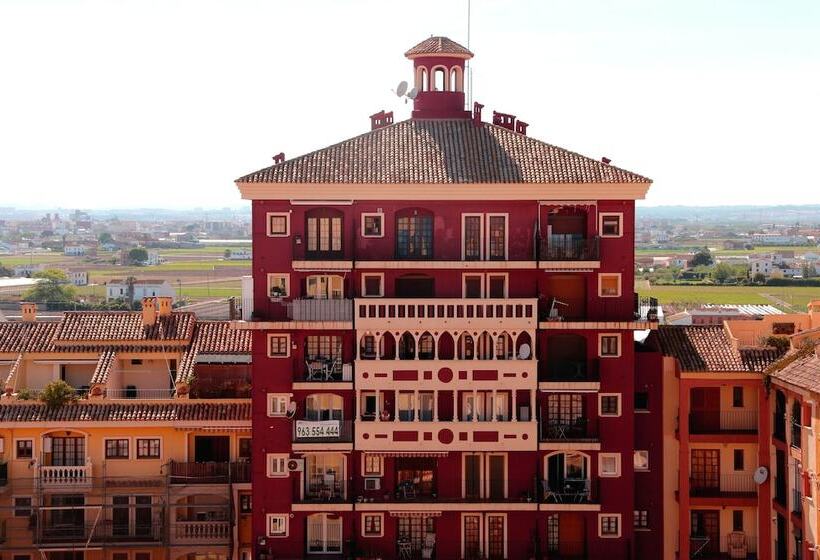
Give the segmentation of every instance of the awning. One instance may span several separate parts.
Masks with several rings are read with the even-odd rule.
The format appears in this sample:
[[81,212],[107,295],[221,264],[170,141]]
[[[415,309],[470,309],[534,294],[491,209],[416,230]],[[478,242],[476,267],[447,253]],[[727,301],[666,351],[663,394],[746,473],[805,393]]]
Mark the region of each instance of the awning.
[[391,451],[370,452],[366,450],[367,455],[383,457],[444,457],[448,456],[448,452],[444,451],[440,452],[428,451],[411,452]]
[[391,517],[414,518],[436,517],[440,517],[443,513],[440,511],[390,511],[389,513]]

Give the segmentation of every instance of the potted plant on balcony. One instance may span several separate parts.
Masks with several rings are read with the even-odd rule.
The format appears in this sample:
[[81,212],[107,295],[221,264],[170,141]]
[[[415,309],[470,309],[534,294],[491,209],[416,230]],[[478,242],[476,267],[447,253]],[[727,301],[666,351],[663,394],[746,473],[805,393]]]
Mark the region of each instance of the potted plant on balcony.
[[39,399],[49,408],[58,408],[69,403],[75,402],[77,398],[75,389],[63,380],[55,380],[46,385],[40,394]]

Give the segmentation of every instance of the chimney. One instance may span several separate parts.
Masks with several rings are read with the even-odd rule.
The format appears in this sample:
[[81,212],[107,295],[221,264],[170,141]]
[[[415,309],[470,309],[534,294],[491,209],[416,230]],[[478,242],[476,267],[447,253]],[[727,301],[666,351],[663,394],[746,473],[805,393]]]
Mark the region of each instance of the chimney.
[[35,303],[27,302],[21,302],[21,314],[23,322],[35,322],[37,313],[37,307]]
[[481,114],[484,106],[478,102],[474,102],[472,118],[473,124],[474,127],[478,127],[482,126]]
[[511,114],[506,114],[495,111],[493,111],[493,124],[497,125],[512,131],[515,131],[515,124],[516,116]]
[[523,121],[519,120],[515,123],[515,132],[519,133],[526,136],[526,132],[528,125],[529,124]]
[[394,121],[393,112],[386,112],[383,110],[379,112],[370,116],[371,124],[371,130],[374,130],[393,124]]
[[606,157],[602,157],[601,161],[605,164],[608,165],[611,163],[611,159]]
[[142,299],[142,318],[143,326],[148,327],[155,325],[157,316],[156,306],[156,302],[154,298],[146,297]]
[[284,152],[280,152],[280,153],[273,156],[273,161],[274,165],[282,163],[285,161],[285,156]]
[[167,317],[171,315],[172,309],[172,297],[166,296],[157,297],[158,317]]

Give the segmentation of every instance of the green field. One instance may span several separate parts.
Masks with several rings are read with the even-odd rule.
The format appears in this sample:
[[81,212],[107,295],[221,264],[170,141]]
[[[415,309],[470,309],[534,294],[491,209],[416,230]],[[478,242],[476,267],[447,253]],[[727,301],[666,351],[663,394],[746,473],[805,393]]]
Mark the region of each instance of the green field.
[[0,256],[0,264],[7,267],[12,267],[20,265],[32,264],[36,265],[41,264],[69,262],[82,262],[79,257],[71,257],[60,254],[36,254],[30,255]]
[[[675,303],[681,306],[707,304],[767,304],[774,305],[785,311],[796,311],[805,312],[807,303],[814,299],[820,299],[820,288],[816,287],[737,286],[646,286],[645,282],[637,283],[637,290],[641,296],[650,296],[658,298],[661,305]],[[780,302],[792,305],[791,309]]]
[[[820,248],[813,246],[758,246],[754,249],[721,249],[720,243],[716,243],[715,240],[708,240],[705,245],[712,247],[714,255],[721,256],[747,256],[753,254],[758,254],[769,253],[777,251],[794,251],[797,256],[808,252],[820,252]],[[703,245],[688,245],[673,249],[636,248],[635,252],[636,256],[668,256],[674,254],[684,253],[702,248]]]

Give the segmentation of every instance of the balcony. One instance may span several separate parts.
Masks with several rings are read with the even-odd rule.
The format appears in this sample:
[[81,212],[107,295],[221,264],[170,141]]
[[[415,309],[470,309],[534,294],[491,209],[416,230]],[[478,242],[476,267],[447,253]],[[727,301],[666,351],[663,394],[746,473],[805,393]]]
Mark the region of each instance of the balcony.
[[534,389],[538,364],[536,359],[484,360],[375,360],[364,359],[356,362],[356,388],[362,390],[379,390],[383,391],[396,390],[455,390],[467,382],[470,389],[490,391],[499,387],[502,382],[505,390]]
[[80,544],[91,543],[95,545],[115,545],[160,543],[163,539],[163,527],[162,523],[140,524],[135,525],[114,523],[109,519],[104,519],[95,524],[69,523],[59,525],[51,521],[37,526],[33,540],[35,545],[47,547],[57,547],[72,544]]
[[633,316],[636,321],[640,321],[657,322],[659,313],[659,301],[656,297],[641,296],[637,293],[634,293]]
[[344,477],[338,477],[332,475],[321,475],[305,476],[306,480],[303,495],[296,500],[302,503],[342,503],[347,501],[347,490]]
[[303,377],[295,379],[296,382],[353,382],[353,365],[348,363],[342,363],[341,358],[337,357],[312,356],[306,359]]
[[105,389],[105,397],[112,400],[133,400],[137,399],[154,400],[160,400],[173,399],[175,395],[175,389],[139,389],[135,387],[128,387],[124,389]]
[[600,382],[600,363],[598,359],[585,359],[579,358],[574,360],[547,360],[542,366],[542,371],[538,378],[540,382]]
[[597,261],[600,259],[599,250],[599,237],[595,236],[588,238],[583,238],[553,235],[540,240],[539,251],[539,261],[559,261],[563,262],[570,261]]
[[725,475],[720,475],[718,479],[706,480],[697,480],[690,477],[690,496],[695,497],[745,498],[754,498],[757,494],[757,486],[751,474],[739,474]]
[[592,418],[580,417],[573,420],[551,418],[542,418],[540,422],[540,441],[545,442],[578,441],[584,441],[591,442],[598,441],[598,425],[597,418]]
[[251,479],[251,472],[250,463],[246,461],[229,463],[225,462],[184,462],[170,461],[169,466],[170,484],[214,484],[249,483]]
[[287,316],[291,321],[312,322],[348,322],[352,321],[353,311],[353,300],[349,299],[297,299],[285,304]]
[[694,434],[756,434],[758,429],[758,410],[739,410],[735,411],[717,410],[699,410],[689,413],[689,433]]
[[532,421],[382,421],[357,422],[356,435],[356,449],[368,451],[388,450],[400,450],[415,451],[421,448],[433,451],[471,451],[479,448],[484,451],[500,451],[533,450],[537,449],[537,423]]
[[540,493],[539,498],[542,503],[555,504],[575,504],[580,505],[600,503],[600,481],[597,479],[593,480],[589,479],[575,479],[565,478],[562,480],[556,480],[552,482],[545,480],[540,480]]
[[62,490],[91,488],[93,482],[92,465],[90,457],[84,465],[66,466],[49,466],[36,464],[36,482],[39,488],[44,489],[53,489],[58,488]]
[[750,559],[757,558],[757,538],[753,535],[748,535],[739,531],[735,531],[719,537],[712,537],[704,535],[691,535],[689,539],[690,545],[690,558],[709,560],[738,559]]
[[231,527],[229,521],[178,521],[172,524],[171,539],[171,545],[194,545],[198,544],[207,545],[226,545],[230,543],[231,533]]
[[331,443],[352,443],[353,439],[353,424],[352,420],[303,420],[296,420],[293,424],[293,443],[311,444],[316,443],[326,444]]
[[498,299],[436,298],[432,299],[384,298],[378,300],[370,299],[355,299],[355,320],[357,329],[377,331],[393,328],[405,330],[409,328],[429,329],[462,329],[466,327],[484,330],[531,330],[537,328],[537,300],[532,298]]

